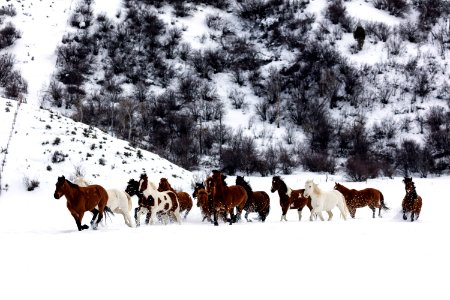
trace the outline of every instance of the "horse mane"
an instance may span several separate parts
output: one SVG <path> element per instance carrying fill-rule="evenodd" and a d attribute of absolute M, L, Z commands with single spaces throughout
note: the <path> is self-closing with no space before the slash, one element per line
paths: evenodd
<path fill-rule="evenodd" d="M 73 188 L 78 189 L 79 189 L 79 185 L 73 183 L 67 179 L 64 180 Z"/>
<path fill-rule="evenodd" d="M 322 191 L 316 183 L 312 182 L 313 186 L 313 189 L 315 193 L 320 194 L 322 193 Z"/>
<path fill-rule="evenodd" d="M 157 187 L 155 183 L 151 181 L 147 180 L 148 187 L 149 185 L 152 189 L 157 190 Z"/>
<path fill-rule="evenodd" d="M 350 189 L 343 185 L 337 182 L 335 184 L 340 188 L 344 189 L 345 193 L 346 192 L 356 191 L 354 189 Z"/>
<path fill-rule="evenodd" d="M 243 176 L 237 176 L 236 181 L 237 184 L 243 186 L 246 191 L 247 191 L 248 195 L 251 195 L 253 192 L 251 187 L 249 183 L 245 180 Z"/>

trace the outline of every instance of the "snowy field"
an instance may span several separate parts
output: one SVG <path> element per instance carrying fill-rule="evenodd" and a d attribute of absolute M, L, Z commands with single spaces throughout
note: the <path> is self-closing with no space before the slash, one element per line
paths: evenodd
<path fill-rule="evenodd" d="M 80 137 L 86 126 L 22 104 L 7 158 L 2 186 L 9 186 L 0 196 L 0 275 L 2 286 L 0 294 L 2 299 L 106 299 L 110 298 L 227 299 L 299 299 L 303 298 L 334 299 L 443 299 L 448 294 L 445 285 L 450 247 L 447 240 L 449 202 L 448 195 L 450 177 L 414 179 L 419 194 L 423 199 L 423 208 L 418 222 L 403 221 L 399 212 L 404 193 L 402 178 L 382 178 L 362 183 L 348 183 L 341 176 L 298 173 L 283 177 L 290 188 L 303 188 L 305 180 L 312 179 L 324 190 L 332 189 L 335 181 L 353 188 L 375 187 L 381 190 L 390 209 L 380 218 L 372 219 L 370 208 L 357 209 L 356 219 L 344 221 L 336 210 L 334 220 L 310 222 L 308 208 L 304 212 L 302 221 L 298 221 L 297 211 L 288 211 L 288 222 L 280 222 L 281 211 L 277 193 L 270 193 L 271 177 L 246 177 L 253 189 L 267 191 L 271 198 L 271 211 L 265 223 L 244 221 L 231 225 L 222 223 L 217 227 L 201 221 L 200 210 L 195 206 L 182 225 L 143 225 L 138 228 L 128 228 L 120 215 L 114 216 L 96 231 L 90 230 L 78 232 L 74 221 L 67 209 L 65 197 L 55 201 L 53 194 L 58 176 L 72 177 L 75 166 L 84 170 L 86 178 L 107 188 L 125 189 L 128 179 L 137 179 L 144 169 L 152 181 L 167 176 L 174 187 L 192 193 L 192 183 L 208 173 L 193 174 L 175 166 L 151 153 L 143 152 L 144 160 L 123 158 L 123 147 L 134 153 L 126 144 L 97 131 L 96 139 Z M 53 164 L 49 162 L 54 149 L 70 154 L 64 162 Z M 31 192 L 26 191 L 22 179 L 27 176 L 40 181 L 39 187 Z M 4 120 L 12 117 L 15 107 L 6 113 L 7 101 L 1 101 L 0 117 Z M 103 146 L 87 158 L 91 144 L 104 141 Z M 105 159 L 106 165 L 98 164 L 98 154 Z M 52 145 L 56 136 L 61 138 L 60 145 Z M 92 216 L 88 212 L 83 219 L 87 224 Z M 229 185 L 234 184 L 235 177 L 226 178 Z M 21 122 L 21 115 L 33 116 Z M 137 199 L 133 197 L 133 208 L 137 206 Z"/>

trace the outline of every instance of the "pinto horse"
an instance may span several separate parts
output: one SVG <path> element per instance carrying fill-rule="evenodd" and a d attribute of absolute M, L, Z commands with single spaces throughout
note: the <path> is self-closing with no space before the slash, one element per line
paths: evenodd
<path fill-rule="evenodd" d="M 142 207 L 148 211 L 145 221 L 146 224 L 148 224 L 150 219 L 151 214 L 150 213 L 148 208 L 146 207 L 148 203 L 147 199 L 144 196 L 139 190 L 139 181 L 133 180 L 135 179 L 130 179 L 128 182 L 125 192 L 131 196 L 137 196 L 138 200 L 138 207 L 135 208 L 135 212 L 134 217 L 135 217 L 135 221 L 139 219 L 138 214 L 141 210 L 139 209 Z M 135 224 L 137 225 L 135 226 L 140 226 L 140 222 Z"/>
<path fill-rule="evenodd" d="M 269 213 L 270 209 L 270 198 L 268 194 L 264 191 L 253 191 L 249 183 L 245 180 L 243 176 L 237 176 L 236 181 L 236 185 L 244 187 L 247 193 L 247 200 L 244 209 L 246 211 L 245 218 L 248 222 L 252 220 L 249 220 L 248 217 L 249 213 L 254 212 L 258 213 L 258 219 L 264 222 Z"/>
<path fill-rule="evenodd" d="M 227 186 L 223 184 L 223 176 L 221 172 L 216 170 L 213 170 L 212 180 L 211 180 L 213 191 L 213 197 L 214 223 L 215 226 L 218 226 L 218 215 L 221 210 L 224 210 L 226 214 L 230 214 L 230 226 L 235 222 L 239 221 L 243 209 L 244 209 L 247 199 L 247 194 L 245 190 L 242 186 Z M 235 206 L 237 211 L 235 216 L 233 211 Z"/>
<path fill-rule="evenodd" d="M 304 195 L 304 189 L 293 190 L 287 186 L 283 180 L 278 176 L 274 176 L 272 180 L 271 192 L 273 193 L 277 190 L 279 195 L 280 201 L 280 205 L 282 209 L 282 215 L 280 221 L 287 220 L 286 216 L 288 209 L 297 209 L 298 211 L 299 221 L 301 221 L 303 208 L 306 206 L 312 211 L 311 198 Z"/>
<path fill-rule="evenodd" d="M 334 188 L 336 190 L 342 193 L 346 201 L 346 204 L 349 210 L 351 217 L 355 218 L 356 209 L 367 206 L 372 210 L 373 214 L 373 218 L 375 218 L 375 212 L 377 207 L 379 209 L 378 216 L 381 217 L 381 209 L 386 210 L 390 209 L 385 205 L 384 201 L 384 197 L 382 193 L 378 190 L 373 188 L 368 188 L 360 190 L 352 189 L 347 188 L 343 185 L 336 182 Z"/>
<path fill-rule="evenodd" d="M 108 201 L 108 195 L 105 189 L 99 185 L 91 185 L 87 187 L 81 187 L 69 181 L 62 176 L 57 179 L 56 188 L 54 194 L 54 199 L 59 199 L 63 196 L 65 196 L 67 200 L 67 207 L 71 214 L 75 220 L 78 230 L 81 231 L 90 227 L 85 224 L 81 225 L 84 213 L 90 211 L 94 214 L 90 224 L 95 231 L 98 227 L 98 223 L 102 220 L 104 211 L 108 211 L 107 203 Z M 94 224 L 94 221 L 98 215 L 98 219 Z"/>
<path fill-rule="evenodd" d="M 421 211 L 422 203 L 422 197 L 417 194 L 414 182 L 413 182 L 411 177 L 405 177 L 403 180 L 405 187 L 406 194 L 402 202 L 403 218 L 405 220 L 407 220 L 407 213 L 410 213 L 411 222 L 418 219 Z"/>
<path fill-rule="evenodd" d="M 317 215 L 319 216 L 322 221 L 324 221 L 322 211 L 326 211 L 329 215 L 328 222 L 332 219 L 333 214 L 332 209 L 337 206 L 341 213 L 341 215 L 346 221 L 348 212 L 344 196 L 340 192 L 336 190 L 326 191 L 322 191 L 312 180 L 308 180 L 305 184 L 305 188 L 304 195 L 311 198 L 311 204 L 313 208 L 311 212 L 310 221 L 313 221 Z"/>
<path fill-rule="evenodd" d="M 137 226 L 139 223 L 139 215 L 150 211 L 150 224 L 154 224 L 158 213 L 161 213 L 163 218 L 163 223 L 167 225 L 167 218 L 173 217 L 181 225 L 180 208 L 177 196 L 174 192 L 170 191 L 159 192 L 156 186 L 153 182 L 149 181 L 147 176 L 143 173 L 139 182 L 139 192 L 143 194 L 145 201 L 144 206 L 140 206 L 137 215 L 138 217 L 136 221 Z"/>
<path fill-rule="evenodd" d="M 159 184 L 157 191 L 161 192 L 166 191 L 171 191 L 175 193 L 177 195 L 180 207 L 180 213 L 184 211 L 186 211 L 183 218 L 186 219 L 187 216 L 192 208 L 193 204 L 193 201 L 190 195 L 186 192 L 181 191 L 179 192 L 173 189 L 170 184 L 167 178 L 161 178 Z"/>

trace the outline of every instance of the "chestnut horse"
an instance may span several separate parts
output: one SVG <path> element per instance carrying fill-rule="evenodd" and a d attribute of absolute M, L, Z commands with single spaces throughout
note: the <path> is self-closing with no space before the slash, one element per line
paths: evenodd
<path fill-rule="evenodd" d="M 253 192 L 251 187 L 249 183 L 245 180 L 243 176 L 237 176 L 236 181 L 236 185 L 243 186 L 247 193 L 247 201 L 244 207 L 245 212 L 245 220 L 252 222 L 248 218 L 249 213 L 254 212 L 258 213 L 258 219 L 264 222 L 269 213 L 270 209 L 270 198 L 268 194 L 264 191 L 257 191 Z"/>
<path fill-rule="evenodd" d="M 385 205 L 384 201 L 384 197 L 382 193 L 378 190 L 373 188 L 366 188 L 361 190 L 351 189 L 348 188 L 343 185 L 336 182 L 334 188 L 336 190 L 342 193 L 344 197 L 351 216 L 353 218 L 355 218 L 356 209 L 367 206 L 372 210 L 373 214 L 373 218 L 375 218 L 375 212 L 377 207 L 379 210 L 378 216 L 381 217 L 381 209 L 386 210 L 390 209 Z"/>
<path fill-rule="evenodd" d="M 206 219 L 210 222 L 212 222 L 212 217 L 211 219 L 212 211 L 212 200 L 209 196 L 207 191 L 203 183 L 196 183 L 194 190 L 193 195 L 192 195 L 194 199 L 197 199 L 197 207 L 199 207 L 202 215 L 203 216 L 202 221 L 202 222 Z"/>
<path fill-rule="evenodd" d="M 280 201 L 280 205 L 282 209 L 282 215 L 280 221 L 287 220 L 286 216 L 288 209 L 297 209 L 298 211 L 299 221 L 301 221 L 303 208 L 306 206 L 312 211 L 311 198 L 304 196 L 304 189 L 293 190 L 287 186 L 283 180 L 278 176 L 274 176 L 272 180 L 271 192 L 273 193 L 277 190 L 279 195 Z"/>
<path fill-rule="evenodd" d="M 223 184 L 223 176 L 221 172 L 213 169 L 212 181 L 213 197 L 214 225 L 218 227 L 218 216 L 219 212 L 223 209 L 225 213 L 230 214 L 230 225 L 234 222 L 240 221 L 240 217 L 247 200 L 247 194 L 245 190 L 242 186 L 227 186 Z M 236 216 L 233 211 L 236 206 Z"/>
<path fill-rule="evenodd" d="M 410 213 L 411 222 L 418 219 L 421 211 L 422 203 L 422 197 L 417 194 L 414 182 L 413 182 L 411 177 L 405 177 L 403 180 L 405 187 L 406 194 L 402 202 L 403 215 L 403 219 L 407 221 L 407 213 Z"/>
<path fill-rule="evenodd" d="M 184 211 L 186 211 L 183 218 L 186 219 L 187 216 L 192 208 L 193 204 L 193 202 L 191 196 L 187 193 L 182 191 L 178 192 L 172 188 L 167 178 L 161 178 L 159 184 L 158 189 L 156 189 L 160 192 L 167 191 L 171 191 L 175 193 L 177 195 L 180 207 L 180 213 Z"/>
<path fill-rule="evenodd" d="M 92 185 L 85 187 L 80 187 L 64 178 L 66 177 L 62 176 L 57 179 L 56 188 L 54 194 L 54 199 L 59 199 L 63 196 L 65 196 L 67 200 L 67 207 L 71 214 L 75 220 L 78 230 L 81 231 L 90 227 L 86 225 L 81 225 L 84 213 L 90 211 L 94 214 L 90 224 L 95 231 L 98 227 L 99 222 L 103 219 L 103 212 L 109 211 L 107 206 L 108 199 L 108 195 L 105 189 L 99 185 Z M 98 220 L 94 223 L 95 219 L 98 215 Z"/>
<path fill-rule="evenodd" d="M 108 197 L 108 201 L 107 205 L 113 212 L 121 214 L 123 217 L 126 225 L 130 227 L 136 227 L 129 213 L 132 208 L 132 203 L 130 195 L 125 192 L 121 190 L 115 189 L 107 189 Z M 83 177 L 79 176 L 74 179 L 73 183 L 79 186 L 84 187 L 91 185 Z"/>

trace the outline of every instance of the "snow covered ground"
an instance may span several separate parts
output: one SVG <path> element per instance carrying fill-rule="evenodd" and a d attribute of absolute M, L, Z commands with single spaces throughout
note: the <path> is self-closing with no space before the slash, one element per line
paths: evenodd
<path fill-rule="evenodd" d="M 88 127 L 24 103 L 20 108 L 3 175 L 2 187 L 8 186 L 0 195 L 0 277 L 2 281 L 1 299 L 78 299 L 139 297 L 150 298 L 228 299 L 234 298 L 294 299 L 315 297 L 321 299 L 377 299 L 384 298 L 443 299 L 447 293 L 445 275 L 450 266 L 447 258 L 450 248 L 447 239 L 449 201 L 447 193 L 450 177 L 414 179 L 418 193 L 423 197 L 423 209 L 418 221 L 413 223 L 401 220 L 400 207 L 404 192 L 402 178 L 381 178 L 362 183 L 348 183 L 339 175 L 299 173 L 283 177 L 290 188 L 302 188 L 307 179 L 314 179 L 324 191 L 332 188 L 336 180 L 353 188 L 375 187 L 381 190 L 390 209 L 380 218 L 372 219 L 370 208 L 357 209 L 356 218 L 345 221 L 339 218 L 338 210 L 331 222 L 309 222 L 307 208 L 300 223 L 296 211 L 288 211 L 288 222 L 280 222 L 281 212 L 278 195 L 270 193 L 271 177 L 246 177 L 253 189 L 267 191 L 271 198 L 271 209 L 267 222 L 242 222 L 232 225 L 222 223 L 217 227 L 201 221 L 200 210 L 195 206 L 181 226 L 177 224 L 127 227 L 120 215 L 113 216 L 97 231 L 89 230 L 78 232 L 75 223 L 67 209 L 65 197 L 55 201 L 53 194 L 58 176 L 73 177 L 76 167 L 83 170 L 87 179 L 109 188 L 124 189 L 129 179 L 138 177 L 144 169 L 154 182 L 166 176 L 175 188 L 192 193 L 192 182 L 205 177 L 207 172 L 194 174 L 177 167 L 153 154 L 143 151 L 143 160 L 136 158 L 136 150 L 95 129 L 88 137 L 82 138 Z M 23 183 L 24 176 L 41 182 L 35 191 L 28 192 Z M 0 117 L 4 120 L 11 118 L 15 108 L 6 113 L 7 100 L 1 100 Z M 69 155 L 63 163 L 51 163 L 51 156 L 56 150 Z M 228 184 L 234 184 L 235 176 L 227 177 Z M 27 122 L 20 121 L 20 115 L 28 115 Z M 52 145 L 56 136 L 61 139 L 58 145 Z M 96 151 L 90 151 L 92 143 L 97 145 Z M 105 165 L 99 164 L 99 158 L 104 158 Z M 92 217 L 86 213 L 85 224 Z M 134 197 L 133 208 L 138 203 Z M 125 157 L 125 151 L 133 154 Z"/>

